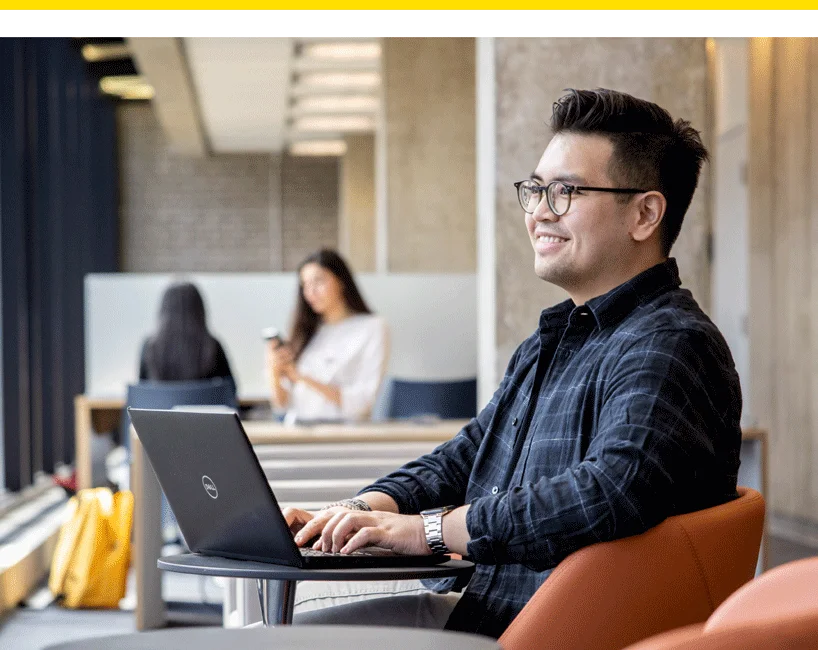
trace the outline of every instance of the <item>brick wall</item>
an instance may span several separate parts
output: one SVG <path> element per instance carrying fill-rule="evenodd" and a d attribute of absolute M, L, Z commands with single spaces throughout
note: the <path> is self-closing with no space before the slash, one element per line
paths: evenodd
<path fill-rule="evenodd" d="M 322 247 L 338 248 L 339 235 L 338 214 L 338 164 L 336 158 L 295 157 L 284 156 L 281 167 L 282 202 L 283 270 L 293 270 L 306 255 Z"/>
<path fill-rule="evenodd" d="M 169 152 L 160 126 L 149 104 L 126 104 L 117 109 L 120 168 L 121 271 L 188 272 L 271 271 L 290 270 L 309 252 L 321 246 L 338 247 L 338 212 L 337 163 L 336 159 L 296 158 L 283 155 L 218 155 L 200 159 L 176 155 Z"/>

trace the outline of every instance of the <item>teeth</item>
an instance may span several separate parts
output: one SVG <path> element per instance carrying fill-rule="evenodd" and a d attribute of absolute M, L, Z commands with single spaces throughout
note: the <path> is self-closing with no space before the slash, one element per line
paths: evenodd
<path fill-rule="evenodd" d="M 538 240 L 543 241 L 550 243 L 560 243 L 568 240 L 553 236 L 542 236 L 542 235 L 537 237 Z"/>

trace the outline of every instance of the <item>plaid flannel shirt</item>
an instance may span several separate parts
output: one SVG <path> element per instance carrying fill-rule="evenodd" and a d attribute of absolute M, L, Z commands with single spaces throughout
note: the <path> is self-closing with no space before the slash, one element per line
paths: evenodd
<path fill-rule="evenodd" d="M 675 260 L 669 259 L 581 307 L 568 300 L 542 312 L 538 330 L 518 347 L 491 402 L 450 441 L 362 490 L 383 492 L 394 499 L 402 513 L 413 514 L 432 507 L 468 504 L 469 556 L 478 566 L 446 627 L 498 637 L 561 560 L 586 545 L 641 533 L 672 515 L 709 507 L 735 498 L 740 445 L 741 392 L 732 357 L 722 335 L 680 283 Z M 442 592 L 452 586 L 451 580 L 428 585 Z"/>

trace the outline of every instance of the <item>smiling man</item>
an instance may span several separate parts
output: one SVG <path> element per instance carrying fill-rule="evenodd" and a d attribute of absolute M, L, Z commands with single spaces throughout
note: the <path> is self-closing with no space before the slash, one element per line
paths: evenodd
<path fill-rule="evenodd" d="M 450 441 L 363 490 L 358 496 L 315 515 L 293 509 L 285 513 L 300 545 L 318 533 L 317 549 L 346 553 L 369 544 L 415 554 L 446 550 L 469 556 L 478 568 L 462 595 L 447 593 L 452 583 L 376 587 L 375 592 L 405 594 L 337 606 L 296 616 L 299 622 L 373 622 L 448 628 L 499 636 L 560 561 L 583 546 L 641 533 L 670 516 L 709 507 L 735 498 L 739 462 L 741 393 L 731 354 L 721 334 L 680 283 L 676 263 L 669 255 L 693 196 L 706 152 L 697 131 L 655 104 L 610 90 L 571 91 L 555 103 L 551 124 L 554 134 L 530 178 L 515 184 L 534 253 L 534 270 L 539 277 L 565 289 L 571 298 L 542 312 L 537 330 L 518 347 L 490 404 Z"/>

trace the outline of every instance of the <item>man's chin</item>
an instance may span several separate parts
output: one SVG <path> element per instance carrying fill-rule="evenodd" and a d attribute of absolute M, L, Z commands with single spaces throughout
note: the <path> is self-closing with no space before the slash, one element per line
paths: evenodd
<path fill-rule="evenodd" d="M 553 265 L 538 257 L 535 258 L 534 269 L 538 278 L 547 282 L 553 282 L 553 278 L 555 275 Z"/>
<path fill-rule="evenodd" d="M 539 259 L 535 259 L 535 273 L 539 279 L 559 287 L 563 286 L 564 275 L 559 268 L 556 268 L 554 264 L 538 258 Z"/>

